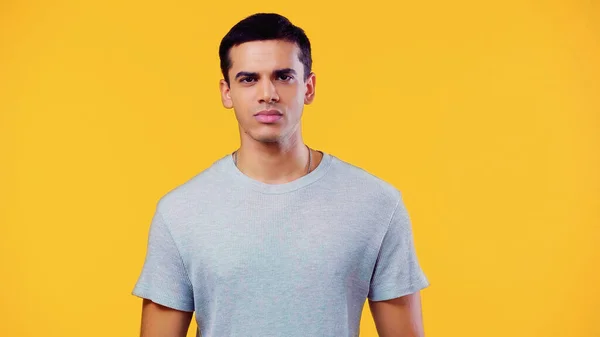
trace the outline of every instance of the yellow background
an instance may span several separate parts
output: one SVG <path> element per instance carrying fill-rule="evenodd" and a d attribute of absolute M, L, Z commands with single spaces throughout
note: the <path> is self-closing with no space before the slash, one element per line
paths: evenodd
<path fill-rule="evenodd" d="M 235 22 L 254 12 L 275 10 L 305 29 L 312 43 L 317 89 L 316 102 L 305 109 L 304 128 L 306 142 L 372 172 L 402 190 L 413 223 L 419 259 L 432 285 L 422 293 L 425 328 L 427 337 L 534 336 L 600 336 L 600 178 L 600 5 L 598 1 L 432 1 L 347 3 L 263 1 L 260 6 L 244 1 L 211 2 L 83 1 L 1 1 L 0 7 L 0 336 L 138 336 L 141 300 L 129 295 L 142 267 L 151 216 L 158 198 L 238 146 L 237 126 L 232 112 L 221 107 L 218 90 L 219 70 L 217 49 L 220 39 Z M 367 305 L 361 323 L 361 336 L 377 336 Z"/>

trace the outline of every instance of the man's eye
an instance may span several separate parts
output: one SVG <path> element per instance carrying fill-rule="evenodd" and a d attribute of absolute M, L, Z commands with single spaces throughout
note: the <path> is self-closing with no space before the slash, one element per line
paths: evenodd
<path fill-rule="evenodd" d="M 246 77 L 248 78 L 242 78 L 240 81 L 240 82 L 245 83 L 249 83 L 255 80 L 252 78 Z"/>
<path fill-rule="evenodd" d="M 281 75 L 280 74 L 279 79 L 284 81 L 288 81 L 292 79 L 292 76 L 286 75 Z"/>

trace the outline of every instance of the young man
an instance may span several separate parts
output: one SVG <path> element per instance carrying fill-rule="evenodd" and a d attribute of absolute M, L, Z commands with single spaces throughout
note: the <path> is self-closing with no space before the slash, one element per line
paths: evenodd
<path fill-rule="evenodd" d="M 367 298 L 379 336 L 385 337 L 423 336 L 419 291 L 429 284 L 417 260 L 410 220 L 399 191 L 386 182 L 330 154 L 312 149 L 303 142 L 300 123 L 304 105 L 312 102 L 315 96 L 316 75 L 311 71 L 311 47 L 305 32 L 280 15 L 260 13 L 249 17 L 236 24 L 223 39 L 219 50 L 223 75 L 220 85 L 223 106 L 234 111 L 239 125 L 241 147 L 216 161 L 209 167 L 159 199 L 150 228 L 147 256 L 133 294 L 143 298 L 141 336 L 146 337 L 180 337 L 186 335 L 194 310 L 202 337 L 249 336 L 358 336 L 362 309 Z"/>

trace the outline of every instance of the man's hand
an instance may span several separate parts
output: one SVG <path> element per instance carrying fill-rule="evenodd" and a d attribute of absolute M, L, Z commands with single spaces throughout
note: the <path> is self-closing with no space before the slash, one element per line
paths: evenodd
<path fill-rule="evenodd" d="M 379 337 L 424 337 L 424 332 L 422 318 L 420 291 L 412 294 L 389 300 L 381 301 L 369 301 L 369 305 L 376 327 Z"/>
<path fill-rule="evenodd" d="M 140 337 L 185 337 L 189 328 L 193 312 L 189 312 L 181 311 L 166 307 L 153 302 L 144 298 L 142 308 L 141 330 Z"/>

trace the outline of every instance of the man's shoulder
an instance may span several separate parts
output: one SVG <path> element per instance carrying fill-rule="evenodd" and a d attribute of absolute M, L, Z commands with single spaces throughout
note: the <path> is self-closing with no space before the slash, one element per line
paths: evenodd
<path fill-rule="evenodd" d="M 227 182 L 227 180 L 223 173 L 222 167 L 226 158 L 225 156 L 216 160 L 207 167 L 199 171 L 195 174 L 167 191 L 159 198 L 158 205 L 159 210 L 165 212 L 179 212 L 183 207 L 188 207 L 193 203 L 200 202 L 203 200 L 209 201 L 209 198 L 214 197 L 216 192 L 220 189 L 219 186 Z"/>
<path fill-rule="evenodd" d="M 333 178 L 339 181 L 340 184 L 361 194 L 370 195 L 376 194 L 380 197 L 388 199 L 392 202 L 397 201 L 400 197 L 400 190 L 389 181 L 358 165 L 342 159 L 335 157 L 336 164 L 334 171 Z"/>

